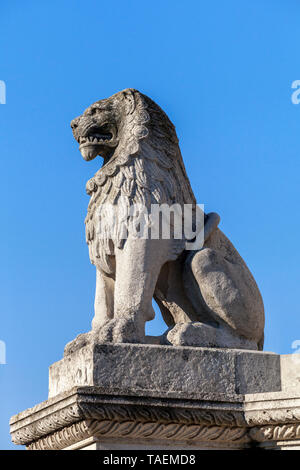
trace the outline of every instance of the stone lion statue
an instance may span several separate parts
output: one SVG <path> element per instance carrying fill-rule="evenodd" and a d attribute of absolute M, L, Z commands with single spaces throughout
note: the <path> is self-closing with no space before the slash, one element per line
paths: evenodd
<path fill-rule="evenodd" d="M 93 104 L 83 114 L 72 121 L 71 127 L 83 158 L 88 162 L 100 154 L 104 160 L 101 168 L 87 184 L 87 193 L 91 196 L 85 223 L 90 259 L 96 268 L 95 312 L 91 332 L 81 335 L 66 346 L 65 353 L 69 353 L 89 342 L 124 342 L 253 349 L 263 349 L 264 311 L 262 299 L 255 281 L 245 263 L 234 247 L 218 227 L 220 217 L 214 213 L 204 215 L 204 244 L 200 249 L 186 250 L 186 241 L 173 238 L 146 238 L 110 236 L 108 230 L 111 222 L 102 208 L 109 203 L 119 207 L 140 204 L 148 208 L 153 204 L 184 205 L 196 206 L 196 201 L 186 173 L 174 126 L 161 108 L 148 97 L 133 89 L 127 89 Z M 165 334 L 159 337 L 145 336 L 145 323 L 155 317 L 152 302 L 154 297 L 168 328 Z"/>

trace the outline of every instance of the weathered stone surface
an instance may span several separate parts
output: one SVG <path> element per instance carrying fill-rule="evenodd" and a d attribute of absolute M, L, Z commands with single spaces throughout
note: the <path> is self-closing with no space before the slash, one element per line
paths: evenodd
<path fill-rule="evenodd" d="M 145 337 L 145 322 L 154 318 L 152 301 L 154 297 L 169 328 L 176 328 L 153 342 L 178 345 L 262 350 L 263 346 L 264 308 L 259 290 L 251 273 L 233 245 L 218 228 L 220 218 L 217 213 L 203 214 L 196 205 L 196 200 L 188 179 L 179 147 L 175 128 L 165 113 L 151 99 L 134 89 L 127 89 L 106 99 L 94 103 L 80 116 L 72 121 L 71 126 L 83 158 L 88 161 L 100 154 L 104 159 L 104 165 L 87 184 L 87 192 L 91 196 L 86 219 L 86 235 L 91 262 L 96 266 L 97 274 L 94 317 L 92 332 L 80 337 L 66 347 L 65 354 L 71 354 L 89 342 L 104 343 L 148 343 L 150 339 Z M 180 222 L 187 226 L 186 206 L 190 205 L 193 209 L 189 229 L 196 232 L 189 235 L 181 230 L 178 237 L 173 234 L 152 236 L 153 222 L 152 212 L 153 205 L 172 208 L 176 203 L 181 212 Z M 152 233 L 146 238 L 137 237 L 130 232 L 124 236 L 132 216 L 132 207 L 142 207 L 147 229 Z M 191 242 L 201 234 L 204 243 L 196 247 Z M 199 211 L 203 215 L 201 224 L 196 225 L 196 215 Z M 117 208 L 112 222 L 112 207 Z M 189 326 L 189 322 L 195 322 L 198 326 Z"/>
<path fill-rule="evenodd" d="M 138 395 L 165 396 L 177 398 L 210 399 L 236 398 L 238 394 L 254 393 L 280 390 L 280 358 L 277 354 L 251 351 L 203 348 L 174 347 L 149 345 L 119 344 L 88 345 L 49 367 L 49 398 L 65 391 L 75 385 L 93 385 L 102 387 L 106 391 L 118 391 L 122 394 L 127 393 Z"/>

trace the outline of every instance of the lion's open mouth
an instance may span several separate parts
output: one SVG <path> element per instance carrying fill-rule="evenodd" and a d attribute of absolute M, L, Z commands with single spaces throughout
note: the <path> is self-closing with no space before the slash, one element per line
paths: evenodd
<path fill-rule="evenodd" d="M 87 131 L 85 135 L 78 137 L 79 149 L 82 155 L 86 160 L 90 160 L 94 158 L 98 155 L 102 155 L 106 159 L 112 151 L 118 144 L 117 133 L 115 126 L 107 124 L 98 128 L 94 126 Z"/>
<path fill-rule="evenodd" d="M 96 145 L 94 144 L 99 144 L 101 145 L 106 142 L 111 140 L 113 136 L 111 133 L 104 134 L 96 133 L 93 133 L 92 134 L 84 137 L 81 137 L 80 136 L 79 141 L 80 146 L 86 146 L 91 144 Z"/>

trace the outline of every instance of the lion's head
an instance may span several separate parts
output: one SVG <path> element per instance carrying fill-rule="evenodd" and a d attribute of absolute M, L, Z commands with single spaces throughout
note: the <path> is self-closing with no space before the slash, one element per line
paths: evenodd
<path fill-rule="evenodd" d="M 124 119 L 128 113 L 128 107 L 133 105 L 128 101 L 132 102 L 133 94 L 125 91 L 116 94 L 109 98 L 101 100 L 88 107 L 80 117 L 74 119 L 71 123 L 71 127 L 75 138 L 79 144 L 80 151 L 84 159 L 88 161 L 93 159 L 98 155 L 103 156 L 105 163 L 113 156 L 123 138 L 122 134 L 124 131 Z"/>
<path fill-rule="evenodd" d="M 147 176 L 162 183 L 163 179 L 157 172 L 170 170 L 181 185 L 181 190 L 190 193 L 185 195 L 184 202 L 194 202 L 194 197 L 190 187 L 186 189 L 186 183 L 189 186 L 178 144 L 175 128 L 163 110 L 151 99 L 134 89 L 127 89 L 113 95 L 109 98 L 98 101 L 87 108 L 82 115 L 72 120 L 71 125 L 74 137 L 79 144 L 80 151 L 84 159 L 90 161 L 100 154 L 104 159 L 104 163 L 100 171 L 104 174 L 111 175 L 114 170 L 124 165 L 132 165 L 131 157 L 154 163 L 157 169 L 152 175 L 148 172 Z M 171 197 L 178 203 L 178 187 L 177 190 L 177 198 Z M 149 185 L 145 185 L 150 189 Z"/>

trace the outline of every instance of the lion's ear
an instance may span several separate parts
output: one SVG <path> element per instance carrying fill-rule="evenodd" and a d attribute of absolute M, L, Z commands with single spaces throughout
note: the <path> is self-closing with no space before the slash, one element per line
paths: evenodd
<path fill-rule="evenodd" d="M 128 114 L 132 114 L 134 112 L 135 108 L 135 98 L 134 93 L 132 90 L 128 89 L 122 92 L 125 100 L 126 100 L 127 104 Z"/>

